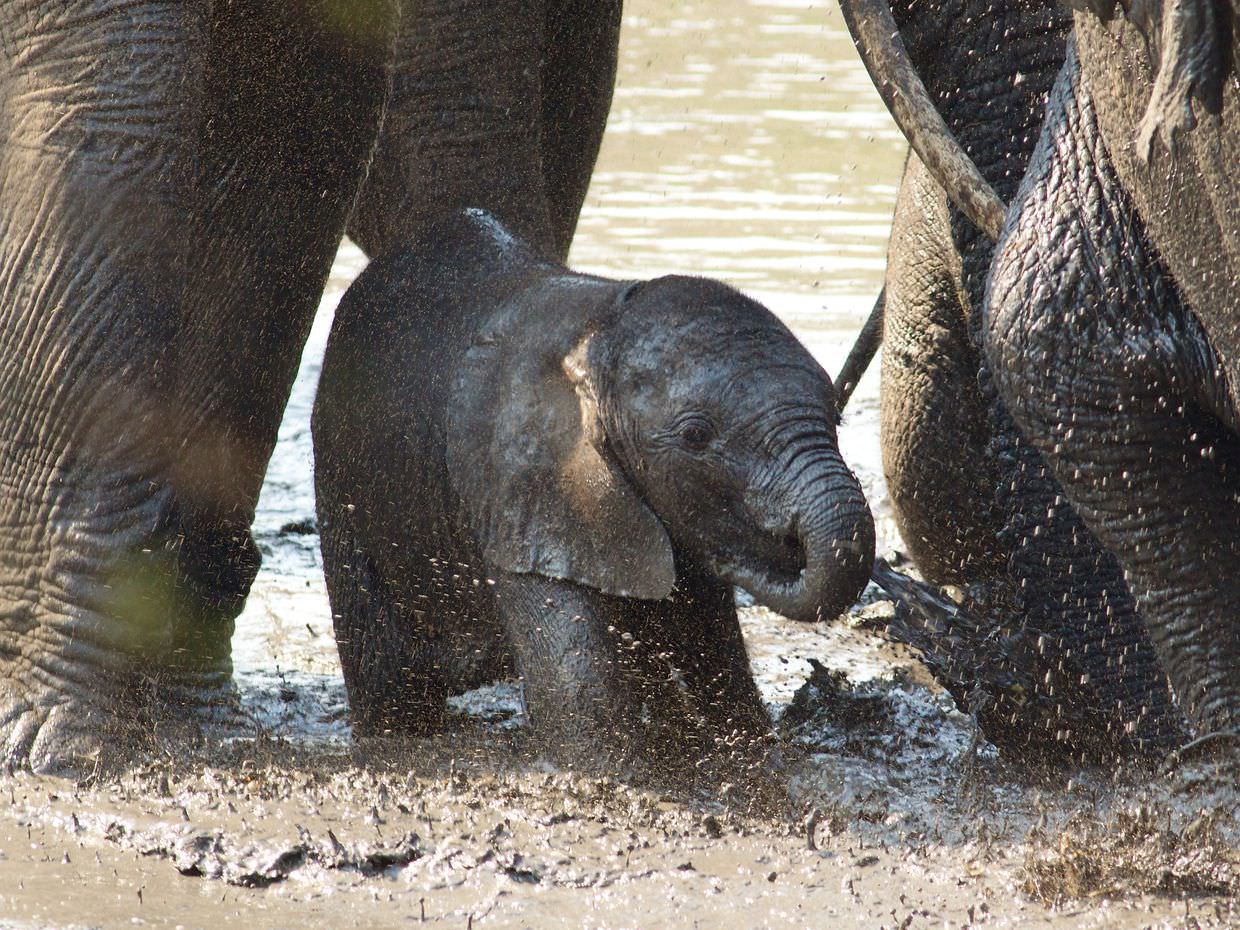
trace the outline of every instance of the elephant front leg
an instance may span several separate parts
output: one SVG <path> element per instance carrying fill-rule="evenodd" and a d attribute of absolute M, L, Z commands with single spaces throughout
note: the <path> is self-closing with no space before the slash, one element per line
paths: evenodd
<path fill-rule="evenodd" d="M 1084 521 L 1119 559 L 1181 707 L 1201 731 L 1240 729 L 1240 616 L 1233 575 L 1240 558 L 1240 425 L 1208 338 L 1145 237 L 1143 224 L 1115 177 L 1072 55 L 1070 69 L 1053 96 L 1044 137 L 992 271 L 985 332 L 987 352 L 1013 417 L 1042 452 Z M 1133 654 L 1113 641 L 1107 644 L 1118 668 L 1131 663 Z"/>
<path fill-rule="evenodd" d="M 729 589 L 715 581 L 657 603 L 612 597 L 575 584 L 535 576 L 506 574 L 497 578 L 495 593 L 522 679 L 531 726 L 540 742 L 559 762 L 596 768 L 601 764 L 676 782 L 733 781 L 749 772 L 759 781 L 775 749 L 770 720 L 753 681 Z"/>
<path fill-rule="evenodd" d="M 685 761 L 669 754 L 663 715 L 648 704 L 648 680 L 641 670 L 640 643 L 617 622 L 624 614 L 628 599 L 607 596 L 583 586 L 534 575 L 496 573 L 494 594 L 521 678 L 530 725 L 539 744 L 557 763 L 607 772 L 619 768 L 635 774 L 666 774 L 683 770 Z"/>
<path fill-rule="evenodd" d="M 137 667 L 145 659 L 195 653 L 202 658 L 182 680 L 214 694 L 228 673 L 226 646 L 233 592 L 216 591 L 215 603 L 231 602 L 192 632 L 171 627 L 165 619 L 182 592 L 172 568 L 182 547 L 202 542 L 183 534 L 169 481 L 189 412 L 178 403 L 174 354 L 188 248 L 189 198 L 195 166 L 196 94 L 201 90 L 203 20 L 195 5 L 165 2 L 116 5 L 39 3 L 40 15 L 6 15 L 0 27 L 0 93 L 7 126 L 0 148 L 0 474 L 4 489 L 0 519 L 0 762 L 51 769 L 91 766 L 127 715 L 141 685 Z M 227 570 L 195 581 L 244 588 L 253 572 L 253 550 L 242 537 Z"/>
<path fill-rule="evenodd" d="M 7 10 L 0 28 L 0 323 L 0 690 L 0 764 L 76 772 L 121 755 L 165 721 L 195 729 L 205 716 L 233 704 L 229 639 L 259 562 L 248 527 L 307 330 L 375 134 L 385 86 L 384 47 L 330 33 L 303 6 L 73 0 L 29 3 L 23 16 Z"/>
<path fill-rule="evenodd" d="M 696 757 L 715 760 L 737 772 L 779 757 L 771 720 L 753 678 L 731 587 L 705 571 L 680 562 L 676 590 L 664 601 L 641 603 L 633 613 L 632 638 L 642 644 L 646 673 L 655 685 L 650 692 L 661 697 L 655 704 L 670 730 L 678 731 L 677 743 L 693 748 Z"/>

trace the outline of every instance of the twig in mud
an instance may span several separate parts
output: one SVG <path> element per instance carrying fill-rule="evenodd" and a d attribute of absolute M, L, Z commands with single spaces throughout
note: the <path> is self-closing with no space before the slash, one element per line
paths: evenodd
<path fill-rule="evenodd" d="M 817 851 L 818 847 L 815 834 L 819 822 L 821 818 L 821 813 L 816 806 L 811 812 L 806 823 L 806 836 L 808 850 Z"/>

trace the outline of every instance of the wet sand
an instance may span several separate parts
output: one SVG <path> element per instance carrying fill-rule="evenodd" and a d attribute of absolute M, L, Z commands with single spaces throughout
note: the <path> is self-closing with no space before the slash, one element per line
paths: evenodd
<path fill-rule="evenodd" d="M 169 747 L 130 773 L 82 785 L 18 775 L 0 778 L 0 927 L 281 927 L 406 926 L 577 928 L 1240 927 L 1235 785 L 1204 762 L 1172 771 L 1032 773 L 999 759 L 911 657 L 872 632 L 885 607 L 877 598 L 834 625 L 798 625 L 751 606 L 742 614 L 754 673 L 788 740 L 800 753 L 781 814 L 758 816 L 743 789 L 684 796 L 551 770 L 524 741 L 517 688 L 508 683 L 457 700 L 459 727 L 449 736 L 414 744 L 400 763 L 361 765 L 354 757 L 312 518 L 309 410 L 333 307 L 366 259 L 347 242 L 341 249 L 281 432 L 255 527 L 266 562 L 238 628 L 234 654 L 245 719 L 199 748 Z M 620 277 L 686 272 L 720 276 L 769 303 L 834 373 L 880 286 L 888 226 L 904 148 L 872 90 L 832 5 L 791 0 L 629 0 L 616 105 L 572 256 L 581 268 Z M 878 450 L 876 365 L 859 389 L 841 431 L 841 442 L 877 513 L 881 548 L 899 547 L 887 510 Z"/>
<path fill-rule="evenodd" d="M 402 757 L 360 765 L 349 742 L 305 728 L 309 707 L 334 715 L 317 692 L 287 681 L 273 699 L 294 710 L 284 716 L 255 699 L 249 723 L 192 751 L 179 747 L 123 775 L 74 784 L 22 774 L 0 781 L 0 927 L 373 927 L 701 928 L 888 927 L 1204 928 L 1240 926 L 1240 828 L 1234 784 L 1224 772 L 1200 761 L 1167 775 L 1156 771 L 1034 773 L 1006 763 L 975 739 L 971 721 L 928 683 L 915 660 L 867 631 L 888 606 L 876 601 L 830 629 L 805 627 L 752 608 L 746 611 L 746 632 L 766 631 L 754 661 L 767 683 L 787 745 L 797 751 L 783 790 L 758 797 L 739 787 L 679 793 L 552 770 L 525 741 L 512 691 L 477 694 L 459 705 L 458 725 L 449 735 L 405 745 Z M 832 661 L 804 681 L 805 648 L 812 642 Z"/>

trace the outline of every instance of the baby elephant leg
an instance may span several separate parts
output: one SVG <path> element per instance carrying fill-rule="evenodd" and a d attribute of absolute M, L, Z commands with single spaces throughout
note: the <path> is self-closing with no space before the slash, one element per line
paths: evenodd
<path fill-rule="evenodd" d="M 496 572 L 494 591 L 500 614 L 523 683 L 524 697 L 533 732 L 555 761 L 592 768 L 618 764 L 625 767 L 641 764 L 650 735 L 643 724 L 642 701 L 633 680 L 621 633 L 612 622 L 623 599 L 610 597 L 590 588 L 537 575 Z"/>
<path fill-rule="evenodd" d="M 729 589 L 719 584 L 660 601 L 642 601 L 608 596 L 586 587 L 536 576 L 507 574 L 497 578 L 496 591 L 502 618 L 524 682 L 526 704 L 534 731 L 553 756 L 572 764 L 607 762 L 648 774 L 681 777 L 694 773 L 705 758 L 753 760 L 772 728 L 751 676 Z"/>
<path fill-rule="evenodd" d="M 710 577 L 689 577 L 683 571 L 676 590 L 668 599 L 643 605 L 633 637 L 641 642 L 647 676 L 665 684 L 663 712 L 670 725 L 680 728 L 679 742 L 694 746 L 698 753 L 748 762 L 769 754 L 772 723 L 753 679 L 730 585 Z"/>

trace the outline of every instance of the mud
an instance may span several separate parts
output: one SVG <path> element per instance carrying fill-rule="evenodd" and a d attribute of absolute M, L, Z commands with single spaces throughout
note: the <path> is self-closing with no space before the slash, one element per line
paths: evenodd
<path fill-rule="evenodd" d="M 589 927 L 1226 927 L 1240 925 L 1237 795 L 1220 767 L 1200 762 L 1172 773 L 1028 773 L 998 759 L 949 700 L 919 681 L 915 666 L 895 658 L 892 673 L 859 683 L 819 665 L 782 712 L 782 732 L 804 755 L 791 766 L 783 814 L 756 816 L 753 797 L 731 789 L 689 795 L 547 769 L 506 712 L 504 695 L 474 696 L 480 715 L 463 714 L 453 734 L 408 745 L 402 758 L 360 764 L 351 746 L 284 737 L 260 726 L 99 781 L 78 785 L 16 774 L 0 782 L 0 913 L 3 926 L 318 926 Z M 309 699 L 290 687 L 289 704 Z"/>
<path fill-rule="evenodd" d="M 454 732 L 380 761 L 360 759 L 352 742 L 318 553 L 310 478 L 309 409 L 334 303 L 366 261 L 348 242 L 341 248 L 285 419 L 255 524 L 265 563 L 233 641 L 243 719 L 197 746 L 165 746 L 134 770 L 78 785 L 23 775 L 0 776 L 0 927 L 410 927 L 653 928 L 1240 927 L 1236 769 L 1197 759 L 1172 770 L 1038 772 L 1000 758 L 911 656 L 876 633 L 889 606 L 874 592 L 843 621 L 830 625 L 795 625 L 751 604 L 742 615 L 754 675 L 791 748 L 786 790 L 758 798 L 737 784 L 695 794 L 552 770 L 526 741 L 518 686 L 506 682 L 454 700 Z M 686 271 L 722 277 L 766 301 L 834 373 L 877 292 L 903 145 L 874 94 L 833 5 L 794 0 L 628 0 L 617 101 L 572 256 L 576 266 L 619 277 Z M 841 430 L 841 445 L 876 511 L 881 549 L 900 546 L 888 513 L 877 446 L 877 385 L 873 370 L 858 389 Z"/>

